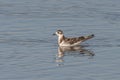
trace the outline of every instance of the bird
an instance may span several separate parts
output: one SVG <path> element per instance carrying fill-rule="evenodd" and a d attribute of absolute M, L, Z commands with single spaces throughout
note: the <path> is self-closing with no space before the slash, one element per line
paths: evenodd
<path fill-rule="evenodd" d="M 70 46 L 68 47 L 72 46 L 76 46 L 81 45 L 79 44 L 94 37 L 94 34 L 89 35 L 87 36 L 73 37 L 69 38 L 64 36 L 64 34 L 62 30 L 58 30 L 52 35 L 57 35 L 58 37 L 58 45 L 61 46 Z"/>

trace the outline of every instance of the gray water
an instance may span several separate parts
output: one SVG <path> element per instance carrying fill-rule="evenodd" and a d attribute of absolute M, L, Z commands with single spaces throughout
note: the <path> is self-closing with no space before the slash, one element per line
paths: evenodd
<path fill-rule="evenodd" d="M 0 80 L 119 80 L 120 78 L 120 35 L 119 37 L 120 31 L 120 0 L 0 0 Z M 76 36 L 80 36 L 84 35 L 95 34 L 95 37 L 92 39 L 83 43 L 82 44 L 86 50 L 92 52 L 95 56 L 86 55 L 82 55 L 77 52 L 71 52 L 65 54 L 61 61 L 57 61 L 58 57 L 57 56 L 58 52 L 57 37 L 52 35 L 57 29 L 62 29 L 66 35 L 71 37 Z"/>

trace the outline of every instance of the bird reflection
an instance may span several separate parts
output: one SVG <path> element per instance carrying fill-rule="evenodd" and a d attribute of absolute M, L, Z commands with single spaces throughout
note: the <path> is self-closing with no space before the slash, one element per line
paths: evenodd
<path fill-rule="evenodd" d="M 88 50 L 83 47 L 84 46 L 80 46 L 66 47 L 65 46 L 63 47 L 64 46 L 60 47 L 62 46 L 58 47 L 58 53 L 56 59 L 57 64 L 58 62 L 58 66 L 63 65 L 64 60 L 64 56 L 69 56 L 67 55 L 76 56 L 88 56 L 93 57 L 94 55 L 93 51 Z"/>

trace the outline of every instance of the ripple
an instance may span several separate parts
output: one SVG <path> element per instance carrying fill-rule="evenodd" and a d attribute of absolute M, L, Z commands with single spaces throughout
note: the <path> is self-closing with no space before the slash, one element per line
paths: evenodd
<path fill-rule="evenodd" d="M 0 39 L 0 43 L 10 43 L 23 44 L 28 44 L 33 43 L 36 44 L 47 43 L 49 42 L 45 40 L 35 39 Z"/>

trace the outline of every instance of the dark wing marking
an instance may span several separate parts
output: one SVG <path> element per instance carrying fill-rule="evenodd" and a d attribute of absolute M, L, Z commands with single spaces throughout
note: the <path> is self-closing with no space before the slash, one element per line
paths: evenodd
<path fill-rule="evenodd" d="M 82 41 L 86 38 L 82 36 L 81 37 L 73 38 L 65 38 L 65 42 L 67 42 L 71 44 L 73 44 L 77 42 Z"/>
<path fill-rule="evenodd" d="M 69 43 L 72 44 L 76 43 L 77 42 L 82 41 L 82 42 L 92 38 L 94 37 L 94 34 L 88 36 L 84 36 L 73 38 L 68 38 L 64 37 L 64 41 Z"/>

